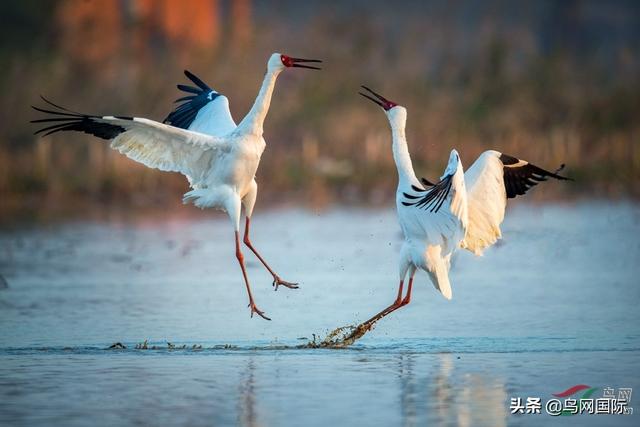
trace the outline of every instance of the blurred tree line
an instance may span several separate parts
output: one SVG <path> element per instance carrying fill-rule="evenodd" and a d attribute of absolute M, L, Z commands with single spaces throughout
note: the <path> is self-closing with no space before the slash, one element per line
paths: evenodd
<path fill-rule="evenodd" d="M 38 140 L 29 121 L 38 115 L 29 108 L 39 102 L 39 93 L 69 108 L 95 114 L 138 115 L 162 121 L 179 95 L 174 84 L 184 82 L 182 70 L 188 68 L 230 98 L 232 113 L 238 122 L 252 104 L 265 70 L 266 58 L 274 51 L 326 60 L 322 72 L 295 70 L 281 75 L 265 127 L 267 146 L 258 175 L 261 203 L 276 202 L 321 205 L 333 202 L 379 204 L 392 200 L 396 181 L 386 117 L 356 94 L 360 83 L 368 85 L 409 109 L 408 137 L 416 169 L 430 179 L 439 176 L 451 148 L 457 147 L 467 168 L 481 151 L 492 147 L 553 169 L 563 162 L 576 184 L 548 186 L 533 197 L 558 197 L 570 194 L 600 197 L 638 197 L 640 193 L 640 3 L 633 1 L 459 1 L 397 2 L 355 0 L 350 2 L 219 0 L 70 0 L 48 1 L 27 0 L 0 3 L 1 35 L 0 215 L 39 214 L 52 210 L 73 211 L 77 205 L 142 207 L 175 206 L 188 185 L 181 175 L 149 170 L 110 150 L 105 142 L 86 135 L 60 134 Z"/>

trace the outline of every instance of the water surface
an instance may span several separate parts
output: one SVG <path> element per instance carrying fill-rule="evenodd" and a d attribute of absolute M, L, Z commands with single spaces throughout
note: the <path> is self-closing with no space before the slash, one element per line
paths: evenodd
<path fill-rule="evenodd" d="M 246 256 L 256 302 L 274 321 L 249 318 L 245 291 L 234 256 L 233 235 L 226 218 L 212 215 L 212 220 L 140 220 L 110 223 L 79 222 L 2 231 L 0 235 L 0 271 L 10 286 L 0 290 L 0 423 L 12 425 L 302 425 L 426 425 L 538 425 L 543 422 L 567 425 L 638 425 L 637 416 L 586 415 L 554 418 L 547 415 L 509 415 L 510 397 L 540 396 L 545 400 L 577 383 L 598 387 L 640 387 L 639 302 L 640 208 L 632 204 L 603 202 L 568 205 L 514 205 L 503 227 L 504 240 L 480 258 L 464 252 L 454 259 L 452 273 L 453 301 L 440 297 L 423 273 L 418 276 L 411 304 L 383 321 L 352 348 L 344 350 L 287 349 L 339 326 L 362 321 L 394 300 L 397 283 L 397 255 L 401 240 L 393 210 L 274 211 L 257 213 L 253 223 L 253 241 L 284 279 L 301 282 L 301 290 L 272 290 L 270 277 L 248 252 Z M 135 345 L 146 339 L 159 350 L 135 350 Z M 122 342 L 128 349 L 104 350 L 113 342 Z M 167 342 L 189 346 L 185 349 L 168 349 Z"/>

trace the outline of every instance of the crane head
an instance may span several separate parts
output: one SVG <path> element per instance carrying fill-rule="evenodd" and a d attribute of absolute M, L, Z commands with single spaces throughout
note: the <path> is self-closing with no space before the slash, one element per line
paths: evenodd
<path fill-rule="evenodd" d="M 320 70 L 321 68 L 311 65 L 307 65 L 310 63 L 321 63 L 321 60 L 313 59 L 308 59 L 291 57 L 287 55 L 276 53 L 274 53 L 269 60 L 268 65 L 269 68 L 277 69 L 281 70 L 285 68 L 305 68 L 309 69 Z"/>
<path fill-rule="evenodd" d="M 377 104 L 382 107 L 386 112 L 399 105 L 398 104 L 383 97 L 364 85 L 360 86 L 368 92 L 373 95 L 373 97 L 365 93 L 359 92 L 359 94 Z"/>

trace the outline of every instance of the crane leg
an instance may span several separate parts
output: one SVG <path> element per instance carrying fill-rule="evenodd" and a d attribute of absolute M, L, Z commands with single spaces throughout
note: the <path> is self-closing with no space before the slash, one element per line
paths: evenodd
<path fill-rule="evenodd" d="M 239 232 L 235 230 L 236 256 L 241 268 L 247 291 L 249 299 L 249 306 L 251 310 L 251 316 L 252 318 L 254 313 L 267 320 L 272 320 L 265 315 L 262 311 L 258 309 L 254 301 L 251 290 L 246 270 L 244 263 L 244 257 L 240 249 L 240 243 Z"/>
<path fill-rule="evenodd" d="M 247 215 L 246 220 L 244 238 L 243 240 L 246 245 L 256 256 L 273 277 L 273 281 L 272 285 L 277 290 L 280 285 L 284 286 L 291 289 L 295 289 L 299 288 L 298 283 L 294 283 L 282 280 L 272 269 L 264 259 L 259 253 L 253 246 L 250 240 L 249 234 L 250 230 L 250 217 Z"/>
<path fill-rule="evenodd" d="M 400 280 L 397 297 L 395 301 L 390 305 L 363 323 L 366 324 L 374 323 L 391 312 L 395 310 L 401 306 L 402 302 L 402 295 L 404 280 Z"/>
<path fill-rule="evenodd" d="M 403 280 L 400 281 L 397 298 L 392 304 L 362 324 L 370 324 L 374 323 L 396 310 L 410 303 L 410 299 L 412 290 L 415 269 L 412 269 L 410 276 L 406 296 L 402 299 L 403 284 Z"/>
<path fill-rule="evenodd" d="M 403 306 L 409 304 L 411 299 L 411 295 L 413 282 L 413 273 L 410 278 L 408 286 L 407 293 L 401 303 L 400 306 Z"/>

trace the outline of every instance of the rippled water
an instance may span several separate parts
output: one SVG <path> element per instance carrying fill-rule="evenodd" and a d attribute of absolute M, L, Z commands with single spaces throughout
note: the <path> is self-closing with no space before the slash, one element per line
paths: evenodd
<path fill-rule="evenodd" d="M 387 318 L 349 350 L 289 349 L 336 327 L 362 321 L 393 301 L 396 290 L 397 252 L 401 242 L 393 211 L 337 210 L 319 213 L 287 210 L 258 213 L 253 224 L 253 242 L 285 279 L 301 282 L 301 289 L 272 291 L 270 276 L 246 253 L 256 302 L 274 321 L 249 318 L 244 287 L 235 261 L 231 231 L 226 219 L 218 215 L 207 221 L 156 220 L 109 223 L 77 223 L 0 232 L 0 271 L 10 287 L 0 290 L 0 425 L 327 425 L 510 425 L 550 423 L 566 425 L 638 425 L 638 416 L 585 415 L 554 418 L 547 415 L 509 415 L 510 397 L 540 396 L 545 400 L 577 383 L 598 387 L 640 387 L 639 302 L 640 206 L 601 202 L 571 206 L 518 204 L 507 214 L 503 242 L 479 258 L 463 252 L 455 259 L 452 271 L 453 301 L 447 301 L 419 274 L 411 304 Z M 146 339 L 156 350 L 138 350 L 133 347 Z M 122 342 L 128 349 L 105 350 L 113 342 Z M 167 341 L 176 346 L 187 345 L 186 349 L 167 349 Z"/>

